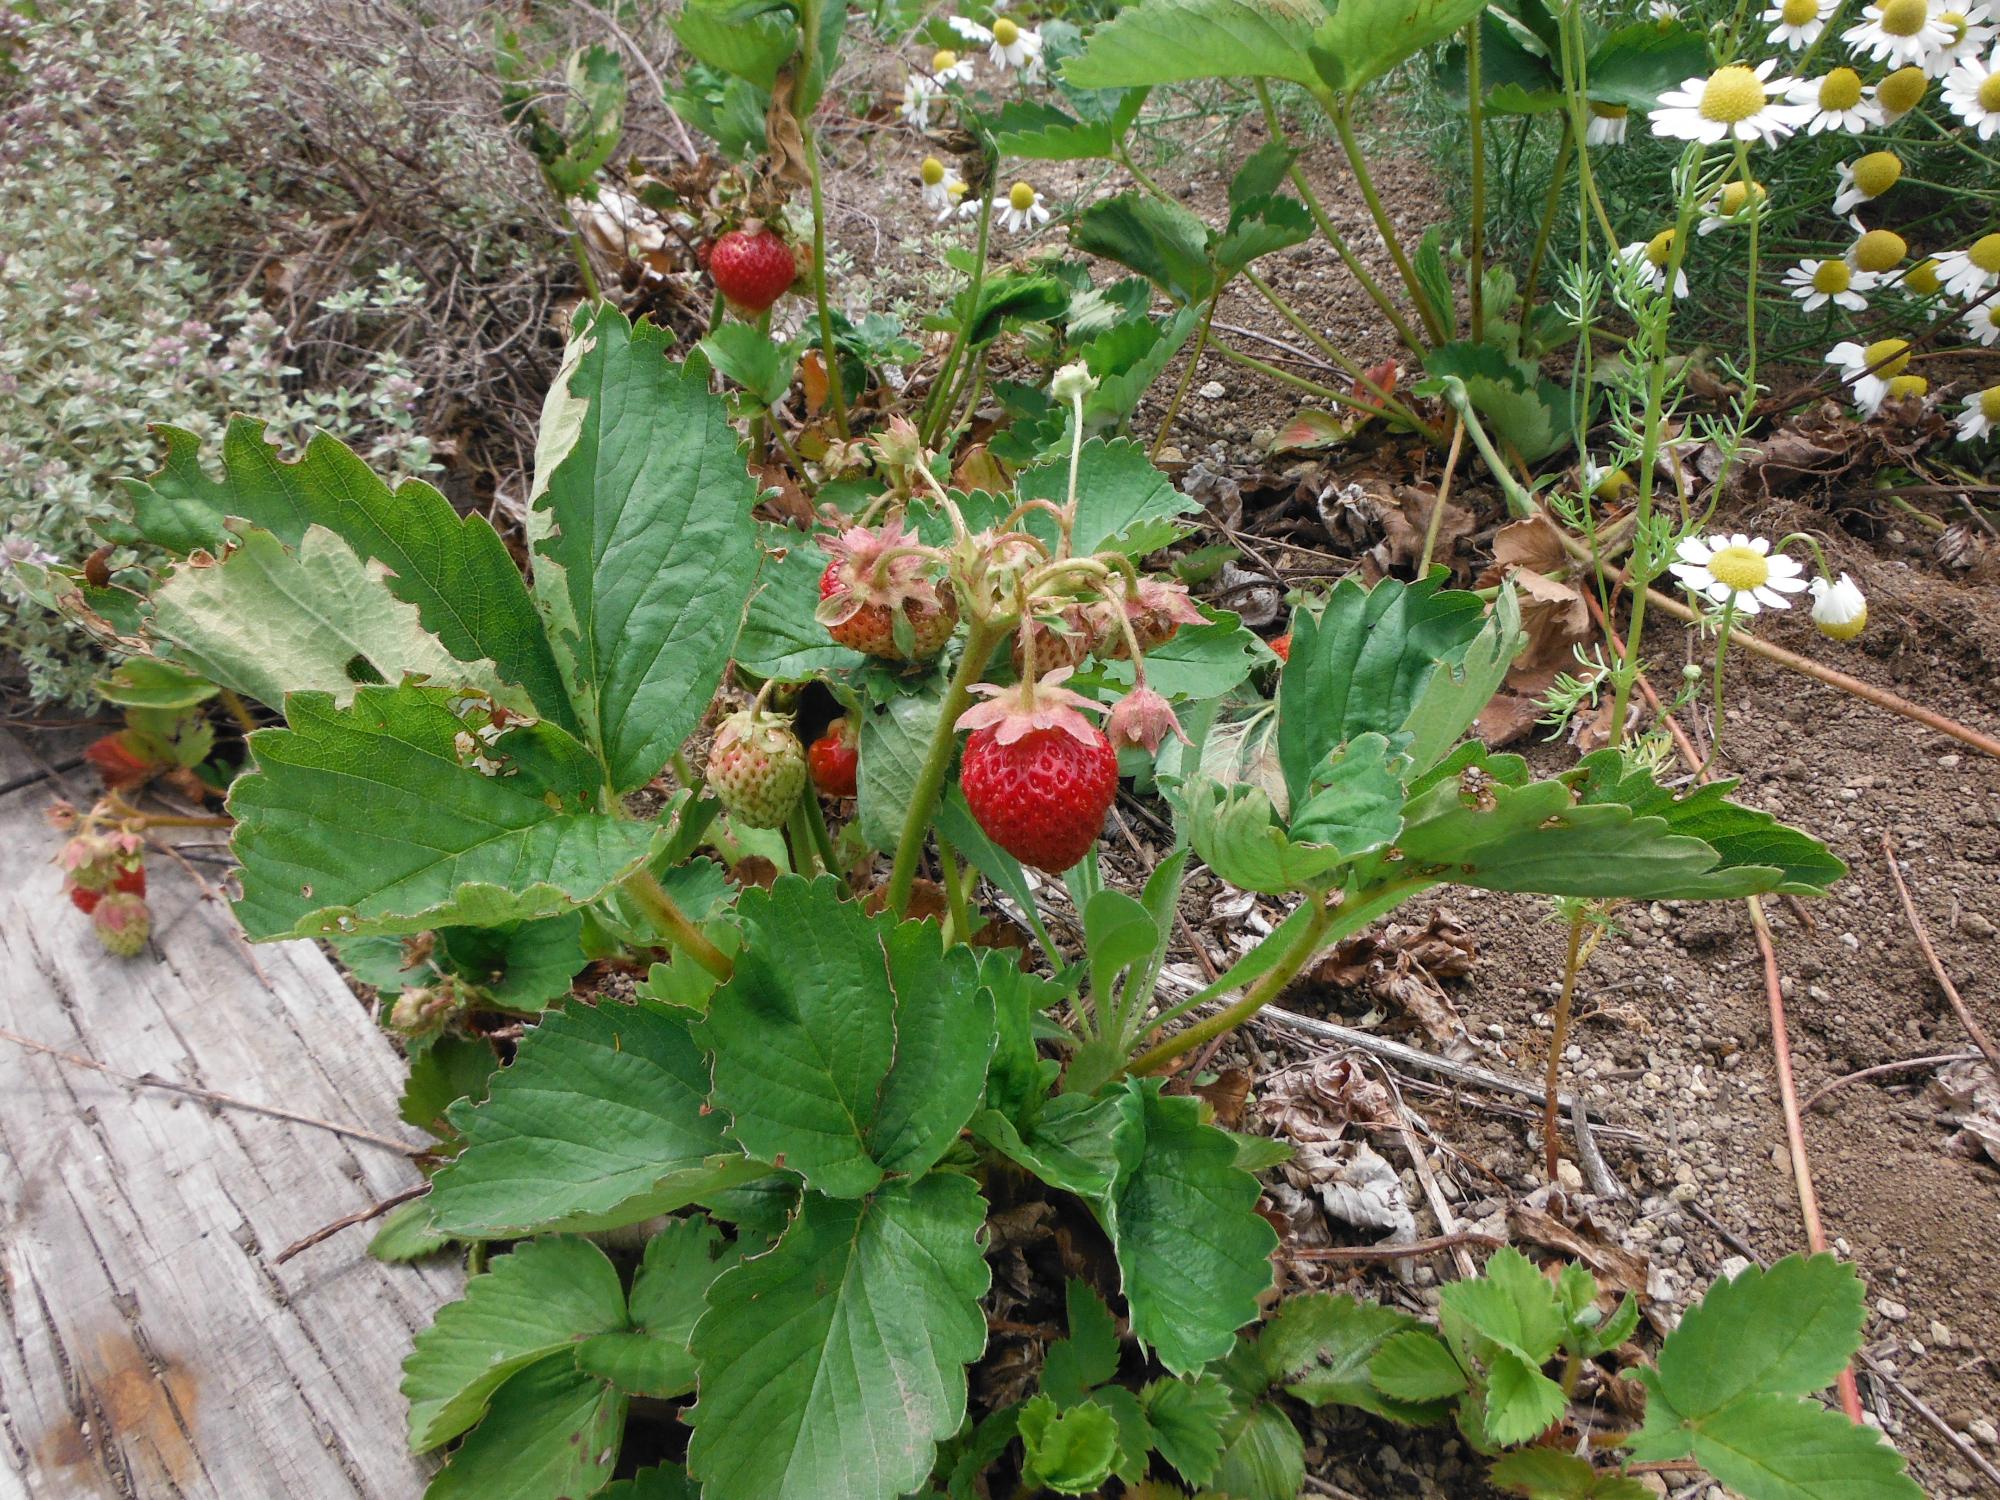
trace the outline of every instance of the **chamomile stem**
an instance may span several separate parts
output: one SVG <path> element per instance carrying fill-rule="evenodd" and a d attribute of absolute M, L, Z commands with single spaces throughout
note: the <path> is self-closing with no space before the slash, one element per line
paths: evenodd
<path fill-rule="evenodd" d="M 1541 270 L 1552 234 L 1554 221 L 1560 207 L 1567 170 L 1575 147 L 1575 134 L 1565 116 L 1555 165 L 1551 174 L 1543 211 L 1522 292 L 1520 324 L 1524 336 L 1531 331 L 1531 318 Z"/>
<path fill-rule="evenodd" d="M 956 722 L 971 704 L 973 686 L 980 681 L 997 645 L 1005 637 L 1006 628 L 977 618 L 969 626 L 964 650 L 945 694 L 927 754 L 912 792 L 896 847 L 884 908 L 899 918 L 907 907 L 919 856 L 956 747 Z"/>
<path fill-rule="evenodd" d="M 969 284 L 964 296 L 965 313 L 953 335 L 951 344 L 932 389 L 920 428 L 921 441 L 927 449 L 938 441 L 938 425 L 951 409 L 947 402 L 947 392 L 955 383 L 958 363 L 969 340 L 972 324 L 977 315 L 986 272 L 994 194 L 990 191 L 982 196 L 978 215 L 974 263 Z"/>
<path fill-rule="evenodd" d="M 1468 291 L 1470 334 L 1473 343 L 1482 342 L 1485 327 L 1483 285 L 1485 254 L 1485 146 L 1481 54 L 1481 30 L 1484 23 L 1484 10 L 1466 26 L 1465 37 L 1468 97 L 1467 115 L 1470 163 L 1470 241 L 1468 249 Z"/>

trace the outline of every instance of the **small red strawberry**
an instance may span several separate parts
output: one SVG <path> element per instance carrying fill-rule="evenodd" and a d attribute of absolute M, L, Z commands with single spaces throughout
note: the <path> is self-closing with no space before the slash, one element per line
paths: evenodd
<path fill-rule="evenodd" d="M 1288 662 L 1292 639 L 1291 633 L 1287 632 L 1267 642 L 1270 649 L 1282 662 Z"/>
<path fill-rule="evenodd" d="M 145 897 L 147 888 L 146 875 L 143 865 L 135 865 L 121 871 L 114 880 L 112 889 L 118 892 Z"/>
<path fill-rule="evenodd" d="M 115 956 L 128 958 L 136 956 L 144 950 L 150 933 L 150 912 L 143 897 L 123 892 L 113 892 L 103 896 L 91 915 L 93 927 L 103 947 Z"/>
<path fill-rule="evenodd" d="M 825 735 L 814 741 L 807 752 L 812 780 L 822 793 L 832 797 L 853 797 L 857 793 L 858 743 L 847 719 L 842 717 L 834 720 Z"/>
<path fill-rule="evenodd" d="M 91 915 L 101 901 L 103 893 L 79 886 L 68 887 L 69 898 L 78 911 Z"/>
<path fill-rule="evenodd" d="M 788 721 L 753 707 L 727 716 L 717 730 L 706 765 L 706 782 L 729 812 L 752 827 L 771 828 L 782 826 L 803 790 L 807 773 L 805 754 Z"/>
<path fill-rule="evenodd" d="M 973 731 L 965 749 L 961 786 L 977 823 L 997 844 L 1025 864 L 1056 875 L 1080 861 L 1097 840 L 1118 786 L 1117 755 L 1105 733 L 1084 718 L 1080 710 L 1099 706 L 1061 685 L 1072 669 L 1059 667 L 1037 683 L 1002 689 L 983 684 L 973 689 L 989 698 L 961 715 L 956 727 Z"/>
<path fill-rule="evenodd" d="M 797 276 L 797 263 L 792 251 L 779 236 L 754 220 L 745 227 L 727 232 L 716 239 L 709 253 L 708 268 L 710 276 L 727 301 L 740 308 L 759 314 L 772 306 L 790 287 Z"/>
<path fill-rule="evenodd" d="M 821 536 L 818 540 L 831 559 L 820 580 L 820 604 L 815 614 L 836 642 L 863 653 L 892 660 L 924 660 L 937 654 L 949 640 L 958 620 L 955 596 L 929 576 L 935 560 L 897 520 L 877 528 L 850 527 L 836 536 Z M 896 614 L 900 611 L 907 620 L 913 649 L 906 651 L 896 642 Z"/>

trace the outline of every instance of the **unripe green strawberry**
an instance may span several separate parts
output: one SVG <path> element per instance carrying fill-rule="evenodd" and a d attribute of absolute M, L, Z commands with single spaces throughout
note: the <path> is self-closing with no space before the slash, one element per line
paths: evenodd
<path fill-rule="evenodd" d="M 91 913 L 93 927 L 104 948 L 115 956 L 127 958 L 136 956 L 144 950 L 150 934 L 150 913 L 144 898 L 126 892 L 112 891 L 102 897 Z"/>
<path fill-rule="evenodd" d="M 775 828 L 783 825 L 804 789 L 807 773 L 806 753 L 787 720 L 753 708 L 729 715 L 718 728 L 707 760 L 706 782 L 729 812 L 752 827 Z"/>

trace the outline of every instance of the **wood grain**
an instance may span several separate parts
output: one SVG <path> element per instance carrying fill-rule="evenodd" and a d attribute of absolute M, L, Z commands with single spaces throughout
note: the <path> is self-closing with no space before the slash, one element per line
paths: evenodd
<path fill-rule="evenodd" d="M 462 1285 L 455 1266 L 383 1267 L 365 1256 L 366 1230 L 339 1235 L 278 1267 L 275 1252 L 311 1230 L 415 1182 L 415 1167 L 392 1151 L 307 1126 L 127 1084 L 22 1048 L 0 1043 L 0 1500 L 196 1500 L 416 1500 L 431 1468 L 407 1454 L 399 1368 L 413 1336 Z M 206 899 L 170 860 L 148 861 L 156 933 L 149 953 L 131 961 L 108 957 L 64 896 L 52 858 L 60 843 L 42 819 L 53 790 L 39 783 L 0 796 L 0 1026 L 128 1074 L 161 1077 L 418 1142 L 395 1118 L 403 1065 L 326 958 L 309 942 L 258 946 L 254 967 L 222 903 Z M 36 768 L 19 743 L 0 735 L 0 785 Z"/>

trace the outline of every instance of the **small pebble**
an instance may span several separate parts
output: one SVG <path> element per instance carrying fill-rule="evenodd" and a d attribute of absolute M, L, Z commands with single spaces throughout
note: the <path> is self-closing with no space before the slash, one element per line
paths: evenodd
<path fill-rule="evenodd" d="M 1887 1297 L 1876 1298 L 1876 1310 L 1883 1317 L 1891 1322 L 1902 1323 L 1909 1318 L 1909 1310 L 1905 1305 Z"/>

